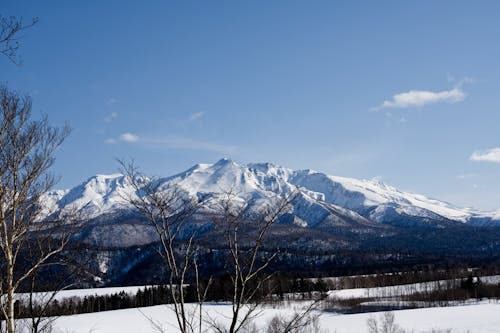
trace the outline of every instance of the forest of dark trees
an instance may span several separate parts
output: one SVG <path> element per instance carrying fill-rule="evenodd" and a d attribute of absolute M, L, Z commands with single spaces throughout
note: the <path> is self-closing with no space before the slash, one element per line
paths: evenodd
<path fill-rule="evenodd" d="M 441 280 L 458 279 L 462 281 L 459 285 L 451 284 L 443 289 L 431 290 L 404 296 L 402 300 L 428 306 L 445 306 L 452 302 L 463 301 L 474 298 L 479 299 L 485 298 L 496 299 L 500 298 L 500 285 L 481 283 L 480 278 L 478 283 L 473 282 L 472 277 L 479 276 L 488 276 L 500 274 L 500 265 L 489 265 L 472 270 L 464 267 L 457 267 L 451 270 L 434 270 L 401 272 L 397 273 L 348 276 L 333 278 L 292 278 L 278 274 L 269 279 L 267 283 L 262 285 L 255 296 L 260 303 L 272 303 L 295 300 L 308 300 L 322 298 L 327 291 L 337 289 L 381 287 L 391 285 L 401 285 Z M 122 292 L 106 295 L 90 295 L 83 297 L 73 297 L 52 301 L 44 310 L 44 316 L 60 316 L 158 305 L 171 303 L 169 286 L 164 285 L 142 287 L 135 293 Z M 229 276 L 221 276 L 212 279 L 205 302 L 225 302 L 230 301 L 232 284 Z M 30 308 L 27 304 L 16 303 L 16 318 L 28 318 L 40 313 L 42 309 L 36 306 Z M 367 310 L 358 306 L 357 299 L 346 301 L 326 302 L 325 307 L 350 307 L 349 313 Z M 193 285 L 186 285 L 186 302 L 197 302 L 196 291 Z M 206 284 L 207 280 L 201 283 Z"/>

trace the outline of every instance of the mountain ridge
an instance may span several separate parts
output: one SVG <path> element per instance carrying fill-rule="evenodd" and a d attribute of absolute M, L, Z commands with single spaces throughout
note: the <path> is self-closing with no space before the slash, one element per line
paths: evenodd
<path fill-rule="evenodd" d="M 389 224 L 402 223 L 410 218 L 414 223 L 425 224 L 427 220 L 436 223 L 459 223 L 479 226 L 500 225 L 500 212 L 484 212 L 468 208 L 460 208 L 440 200 L 432 199 L 420 194 L 415 194 L 401 191 L 392 186 L 378 180 L 366 180 L 328 175 L 311 169 L 295 170 L 279 166 L 272 163 L 258 163 L 238 164 L 226 157 L 212 164 L 197 164 L 182 172 L 158 180 L 164 190 L 177 186 L 188 195 L 195 196 L 202 194 L 209 194 L 216 196 L 231 189 L 240 198 L 246 200 L 252 197 L 257 204 L 263 204 L 272 200 L 291 194 L 296 188 L 300 189 L 301 196 L 294 205 L 293 214 L 308 226 L 317 225 L 324 216 L 319 217 L 324 210 L 343 211 L 342 215 L 356 216 L 358 220 L 365 219 L 373 222 Z M 109 175 L 96 175 L 70 189 L 50 191 L 43 199 L 47 205 L 46 211 L 55 211 L 70 206 L 82 210 L 91 218 L 128 208 L 123 199 L 123 194 L 134 194 L 135 190 L 126 177 L 120 173 Z"/>
<path fill-rule="evenodd" d="M 480 260 L 496 260 L 500 251 L 500 219 L 495 214 L 457 207 L 422 195 L 403 192 L 380 181 L 362 180 L 328 175 L 314 170 L 295 170 L 268 163 L 252 163 L 241 165 L 225 158 L 212 164 L 198 164 L 184 171 L 171 176 L 153 179 L 161 191 L 168 191 L 175 186 L 181 195 L 209 198 L 199 211 L 186 223 L 187 228 L 195 227 L 199 230 L 198 243 L 204 254 L 204 269 L 211 272 L 221 270 L 218 257 L 225 244 L 212 219 L 217 215 L 217 205 L 211 201 L 225 196 L 229 190 L 238 201 L 247 203 L 248 217 L 294 193 L 289 209 L 282 213 L 266 234 L 266 249 L 280 248 L 282 251 L 272 269 L 293 272 L 303 270 L 338 273 L 338 269 L 374 269 L 396 265 L 406 265 L 412 269 L 419 264 L 437 263 L 448 265 L 452 259 L 462 263 L 465 257 L 473 265 L 480 264 Z M 66 208 L 79 210 L 85 218 L 75 238 L 80 244 L 77 256 L 83 262 L 89 263 L 96 272 L 90 283 L 104 284 L 113 283 L 158 283 L 158 277 L 163 275 L 161 259 L 157 256 L 158 234 L 152 225 L 124 201 L 124 197 L 141 195 L 126 176 L 119 174 L 93 176 L 71 189 L 50 191 L 44 198 L 46 216 L 56 216 L 59 210 Z"/>

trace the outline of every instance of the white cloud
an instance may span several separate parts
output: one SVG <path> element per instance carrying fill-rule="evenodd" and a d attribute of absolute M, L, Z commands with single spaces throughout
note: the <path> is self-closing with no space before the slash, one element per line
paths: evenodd
<path fill-rule="evenodd" d="M 478 150 L 474 151 L 470 157 L 470 160 L 475 161 L 484 161 L 489 162 L 500 163 L 500 148 L 492 148 L 490 149 L 482 150 Z"/>
<path fill-rule="evenodd" d="M 132 133 L 127 132 L 122 134 L 118 137 L 119 141 L 128 142 L 135 142 L 139 141 L 139 137 L 136 135 Z"/>
<path fill-rule="evenodd" d="M 131 143 L 136 142 L 140 140 L 139 136 L 136 135 L 132 133 L 127 132 L 122 134 L 117 138 L 109 138 L 105 140 L 105 143 L 108 144 L 116 144 L 120 142 L 127 142 Z"/>
<path fill-rule="evenodd" d="M 118 117 L 118 113 L 117 112 L 113 112 L 111 113 L 104 118 L 104 121 L 108 123 L 112 121 L 113 120 Z"/>
<path fill-rule="evenodd" d="M 192 113 L 189 118 L 189 121 L 195 121 L 201 119 L 205 114 L 205 112 L 195 112 L 197 113 Z"/>
<path fill-rule="evenodd" d="M 456 103 L 464 100 L 466 95 L 459 86 L 458 86 L 450 90 L 441 91 L 437 92 L 421 90 L 411 90 L 407 92 L 396 94 L 392 97 L 392 100 L 386 100 L 379 106 L 372 109 L 374 110 L 380 110 L 386 108 L 401 108 L 422 107 L 426 105 L 442 102 L 451 103 Z"/>

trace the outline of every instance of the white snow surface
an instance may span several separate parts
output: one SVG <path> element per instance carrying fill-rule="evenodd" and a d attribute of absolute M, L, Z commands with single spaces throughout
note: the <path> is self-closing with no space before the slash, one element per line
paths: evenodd
<path fill-rule="evenodd" d="M 228 159 L 223 159 L 213 164 L 198 164 L 184 172 L 160 180 L 162 189 L 168 189 L 175 185 L 193 197 L 202 194 L 216 195 L 229 191 L 244 199 L 252 198 L 256 205 L 263 205 L 293 192 L 296 188 L 300 188 L 306 200 L 346 208 L 378 222 L 382 222 L 392 214 L 398 214 L 434 218 L 444 218 L 460 222 L 466 222 L 473 217 L 483 218 L 500 219 L 500 210 L 496 212 L 481 212 L 468 208 L 459 208 L 447 203 L 420 195 L 403 192 L 382 182 L 374 180 L 362 180 L 328 175 L 311 170 L 294 170 L 267 163 L 251 163 L 243 166 Z M 125 207 L 124 196 L 136 195 L 128 179 L 119 173 L 111 175 L 98 175 L 69 190 L 49 192 L 44 199 L 47 212 L 66 207 L 83 209 L 87 216 L 92 217 Z"/>
<path fill-rule="evenodd" d="M 145 286 L 140 286 L 111 287 L 100 288 L 78 289 L 69 289 L 58 291 L 53 298 L 55 300 L 61 301 L 61 300 L 75 297 L 82 298 L 86 296 L 100 296 L 116 294 L 122 292 L 122 291 L 130 295 L 134 295 L 140 290 L 145 288 Z M 39 299 L 45 302 L 53 296 L 53 292 L 39 292 L 34 294 L 34 300 Z M 21 300 L 28 300 L 29 296 L 29 293 L 16 293 L 16 299 Z"/>
<path fill-rule="evenodd" d="M 333 290 L 328 292 L 330 298 L 342 299 L 363 298 L 377 297 L 378 298 L 385 298 L 409 295 L 422 292 L 427 292 L 435 290 L 444 290 L 449 286 L 458 287 L 461 285 L 462 279 L 454 279 L 450 280 L 441 280 L 417 283 L 367 288 L 360 288 Z M 500 283 L 500 275 L 494 275 L 492 276 L 488 276 L 480 277 L 482 283 L 495 284 Z"/>
<path fill-rule="evenodd" d="M 471 305 L 450 307 L 442 307 L 394 311 L 396 323 L 407 330 L 412 330 L 416 333 L 436 329 L 451 329 L 456 333 L 468 332 L 473 333 L 486 333 L 499 332 L 500 322 L 500 303 L 481 303 Z M 58 332 L 89 333 L 149 333 L 154 331 L 151 324 L 151 319 L 163 327 L 165 332 L 179 332 L 175 327 L 175 316 L 171 308 L 165 305 L 144 308 L 120 310 L 60 317 L 54 322 Z M 342 315 L 334 313 L 322 312 L 319 318 L 320 325 L 326 332 L 347 333 L 357 333 L 368 332 L 366 322 L 370 317 L 378 318 L 381 313 L 370 313 L 347 315 Z M 265 332 L 268 320 L 277 315 L 288 316 L 301 307 L 300 303 L 293 303 L 290 305 L 279 308 L 266 307 L 255 322 L 260 330 Z M 229 304 L 207 304 L 204 308 L 206 312 L 205 316 L 215 318 L 218 322 L 227 323 L 231 309 Z"/>
<path fill-rule="evenodd" d="M 493 300 L 485 300 L 464 305 L 445 307 L 439 307 L 394 311 L 396 323 L 408 331 L 414 330 L 414 333 L 427 332 L 433 329 L 452 329 L 454 333 L 460 333 L 468 331 L 472 333 L 480 333 L 499 332 L 500 322 L 500 302 Z M 176 319 L 171 305 L 161 305 L 157 306 L 66 316 L 62 316 L 56 319 L 54 333 L 70 332 L 75 333 L 128 333 L 153 332 L 152 321 L 164 328 L 164 332 L 179 332 L 175 327 Z M 378 288 L 364 288 L 330 291 L 330 297 L 342 298 L 365 297 L 387 297 L 412 293 L 418 291 L 435 289 L 441 284 L 456 280 L 444 280 L 397 286 L 390 286 Z M 382 313 L 367 313 L 347 315 L 317 310 L 313 314 L 320 314 L 319 323 L 326 332 L 346 333 L 355 332 L 367 332 L 366 322 L 370 317 L 379 318 Z M 259 311 L 260 315 L 255 321 L 259 331 L 264 331 L 270 319 L 277 315 L 286 317 L 305 308 L 310 303 L 306 301 L 291 301 L 272 306 L 263 306 Z M 109 295 L 123 291 L 132 295 L 145 286 L 132 286 L 128 287 L 117 287 L 63 290 L 57 294 L 56 299 L 60 301 L 67 298 L 95 295 Z M 231 313 L 231 305 L 227 303 L 206 303 L 203 308 L 205 319 L 210 318 L 214 319 L 218 322 L 227 324 Z M 500 282 L 500 276 L 491 276 L 481 277 L 483 282 L 496 283 Z M 198 309 L 195 304 L 187 304 L 188 308 L 193 311 Z M 28 295 L 18 294 L 18 299 Z M 39 297 L 47 297 L 42 292 Z"/>

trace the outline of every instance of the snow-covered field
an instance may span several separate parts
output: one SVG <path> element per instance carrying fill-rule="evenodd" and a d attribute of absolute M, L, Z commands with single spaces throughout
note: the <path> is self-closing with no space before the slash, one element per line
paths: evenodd
<path fill-rule="evenodd" d="M 340 299 L 358 298 L 379 297 L 392 297 L 412 294 L 412 293 L 435 290 L 440 288 L 444 288 L 451 284 L 460 285 L 460 278 L 453 280 L 443 280 L 419 283 L 371 288 L 362 288 L 334 290 L 329 292 L 329 297 Z M 64 299 L 73 297 L 98 296 L 109 295 L 124 292 L 130 295 L 135 295 L 139 289 L 144 289 L 145 286 L 127 286 L 125 287 L 113 287 L 82 289 L 70 289 L 57 292 L 54 298 L 60 301 Z M 500 275 L 481 277 L 481 282 L 495 284 L 500 283 Z M 51 293 L 34 293 L 46 301 L 51 295 Z M 29 294 L 18 293 L 15 298 L 22 300 L 28 298 Z"/>
<path fill-rule="evenodd" d="M 496 301 L 484 301 L 477 303 L 471 300 L 467 305 L 392 311 L 395 315 L 397 324 L 409 331 L 420 332 L 427 332 L 433 329 L 452 329 L 454 333 L 468 332 L 473 333 L 500 332 L 500 303 Z M 128 309 L 59 317 L 54 322 L 55 328 L 54 333 L 124 333 L 159 332 L 152 326 L 153 322 L 163 328 L 163 332 L 176 332 L 175 323 L 175 315 L 169 304 L 151 307 Z M 383 299 L 425 291 L 429 291 L 460 283 L 458 279 L 436 281 L 404 285 L 373 288 L 366 288 L 335 290 L 328 293 L 330 298 L 340 299 L 377 297 Z M 368 332 L 366 321 L 371 317 L 378 318 L 382 313 L 342 314 L 317 310 L 314 314 L 320 314 L 319 321 L 321 328 L 328 332 L 344 333 L 355 332 Z M 268 322 L 276 315 L 286 317 L 304 308 L 307 302 L 302 301 L 292 301 L 286 305 L 275 307 L 269 306 L 262 308 L 261 314 L 255 322 L 260 331 L 264 332 Z M 145 286 L 133 286 L 129 287 L 120 287 L 66 290 L 59 292 L 55 298 L 61 300 L 65 298 L 80 297 L 91 295 L 109 295 L 123 291 L 129 294 L 134 294 Z M 225 323 L 230 319 L 231 308 L 230 304 L 209 303 L 204 306 L 204 317 L 214 322 Z M 500 276 L 481 277 L 483 282 L 492 283 L 500 283 Z M 195 305 L 189 305 L 192 311 L 196 310 Z M 19 294 L 17 298 L 22 298 L 23 294 Z M 209 328 L 209 324 L 205 324 L 205 328 Z"/>
<path fill-rule="evenodd" d="M 429 291 L 444 288 L 452 283 L 459 287 L 461 279 L 443 280 L 419 283 L 400 285 L 371 288 L 359 288 L 334 290 L 329 292 L 329 297 L 340 299 L 378 297 L 390 297 L 408 295 L 417 292 Z M 83 289 L 70 289 L 57 292 L 54 298 L 60 301 L 66 298 L 77 297 L 82 298 L 86 296 L 98 296 L 109 295 L 124 292 L 131 295 L 136 294 L 138 290 L 143 289 L 147 286 L 127 286 L 125 287 L 111 287 Z M 500 283 L 500 275 L 481 277 L 481 282 L 495 284 Z M 51 296 L 50 293 L 34 293 L 39 297 L 46 299 Z M 29 294 L 18 293 L 16 299 L 27 299 Z"/>
<path fill-rule="evenodd" d="M 122 292 L 132 295 L 136 294 L 138 290 L 146 288 L 144 286 L 128 286 L 124 287 L 111 287 L 101 288 L 79 289 L 74 289 L 62 290 L 56 293 L 53 299 L 60 301 L 64 299 L 74 297 L 78 297 L 82 298 L 86 296 L 99 296 L 110 295 Z M 41 292 L 39 293 L 35 293 L 35 299 L 40 298 L 45 301 L 52 296 L 52 292 L 45 293 Z M 19 293 L 15 295 L 17 299 L 22 300 L 28 299 L 29 294 Z"/>
<path fill-rule="evenodd" d="M 450 287 L 459 287 L 461 283 L 462 279 L 454 279 L 452 280 L 442 280 L 419 283 L 369 288 L 361 288 L 334 290 L 329 292 L 329 297 L 340 299 L 358 298 L 381 297 L 394 297 L 408 295 L 421 292 L 427 292 L 435 290 L 444 290 Z M 491 276 L 481 277 L 482 283 L 496 284 L 500 283 L 500 275 Z"/>
<path fill-rule="evenodd" d="M 394 311 L 396 322 L 403 328 L 417 332 L 426 331 L 433 329 L 451 329 L 456 333 L 468 331 L 472 333 L 491 333 L 500 331 L 500 303 L 482 303 L 473 305 L 450 307 Z M 61 332 L 76 333 L 149 333 L 154 332 L 150 319 L 162 324 L 165 332 L 177 332 L 172 323 L 175 323 L 174 312 L 166 305 L 143 308 L 112 311 L 61 317 L 55 321 L 55 325 Z M 337 333 L 367 332 L 366 322 L 368 318 L 373 317 L 377 318 L 380 313 L 371 313 L 348 315 L 341 315 L 332 313 L 322 312 L 319 320 L 322 328 L 328 332 Z M 278 309 L 266 308 L 256 322 L 259 328 L 265 329 L 268 321 L 274 316 L 279 314 L 285 316 L 289 315 L 293 311 L 290 307 Z M 226 322 L 230 311 L 230 305 L 210 304 L 205 307 L 207 314 L 220 322 Z"/>

